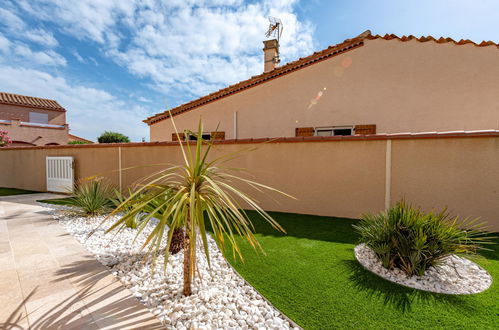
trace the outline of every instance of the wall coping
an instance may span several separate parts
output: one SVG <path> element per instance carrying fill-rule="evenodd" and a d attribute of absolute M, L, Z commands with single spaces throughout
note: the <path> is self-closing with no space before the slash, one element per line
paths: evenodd
<path fill-rule="evenodd" d="M 328 142 L 384 140 L 424 139 L 461 138 L 495 137 L 499 137 L 499 130 L 476 130 L 474 131 L 459 131 L 437 132 L 403 133 L 381 134 L 343 136 L 323 137 L 318 136 L 306 137 L 294 137 L 262 138 L 236 139 L 215 141 L 215 144 L 241 144 L 264 143 L 285 143 L 308 142 Z M 135 147 L 144 146 L 178 146 L 180 142 L 141 142 L 119 143 L 98 143 L 92 144 L 70 145 L 38 146 L 17 146 L 0 148 L 0 151 L 13 150 L 42 149 L 89 148 Z"/>

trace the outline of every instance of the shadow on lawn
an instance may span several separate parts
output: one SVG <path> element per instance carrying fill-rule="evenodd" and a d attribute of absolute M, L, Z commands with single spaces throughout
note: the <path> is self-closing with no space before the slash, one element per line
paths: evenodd
<path fill-rule="evenodd" d="M 275 229 L 258 215 L 255 211 L 246 211 L 250 218 L 255 228 L 257 234 L 266 236 L 279 237 L 291 236 L 292 237 L 331 242 L 351 244 L 358 244 L 358 235 L 351 225 L 357 223 L 358 219 L 332 217 L 278 212 L 268 212 L 286 231 L 286 234 L 280 232 Z M 483 246 L 489 250 L 480 250 L 479 254 L 489 260 L 499 260 L 499 233 L 495 232 L 490 233 L 492 244 L 487 244 Z"/>
<path fill-rule="evenodd" d="M 344 263 L 350 274 L 349 279 L 353 287 L 362 292 L 366 293 L 370 298 L 374 297 L 382 299 L 384 304 L 395 308 L 402 312 L 412 312 L 412 304 L 417 303 L 425 303 L 429 306 L 435 303 L 449 305 L 449 307 L 460 309 L 464 312 L 471 313 L 475 310 L 475 307 L 466 301 L 465 296 L 440 294 L 408 288 L 388 281 L 368 271 L 355 260 L 345 260 Z"/>
<path fill-rule="evenodd" d="M 286 234 L 280 232 L 275 229 L 258 215 L 255 211 L 246 211 L 252 222 L 255 228 L 256 233 L 264 236 L 283 237 L 288 236 L 313 240 L 351 244 L 357 244 L 358 236 L 351 226 L 359 220 L 354 219 L 319 216 L 276 212 L 268 212 L 285 230 Z"/>

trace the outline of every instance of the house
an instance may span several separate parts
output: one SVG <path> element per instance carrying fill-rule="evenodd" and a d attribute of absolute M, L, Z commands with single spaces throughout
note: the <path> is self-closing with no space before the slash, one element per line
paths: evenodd
<path fill-rule="evenodd" d="M 69 138 L 68 142 L 77 142 L 87 144 L 95 143 L 93 141 L 83 138 L 82 137 L 71 134 L 69 134 Z"/>
<path fill-rule="evenodd" d="M 150 141 L 169 141 L 177 139 L 169 117 L 171 113 L 179 130 L 196 130 L 198 121 L 201 117 L 208 137 L 219 126 L 217 135 L 211 138 L 231 139 L 306 136 L 320 136 L 389 133 L 486 130 L 499 128 L 499 45 L 492 42 L 475 43 L 469 40 L 455 41 L 449 38 L 380 36 L 367 31 L 358 36 L 280 67 L 272 59 L 278 55 L 278 44 L 276 40 L 264 41 L 264 73 L 174 108 L 157 114 L 144 120 L 150 127 Z"/>
<path fill-rule="evenodd" d="M 41 98 L 0 92 L 0 129 L 7 131 L 9 136 L 13 142 L 11 146 L 28 146 L 55 145 L 66 144 L 69 140 L 69 128 L 66 122 L 66 110 L 54 100 L 45 99 Z"/>

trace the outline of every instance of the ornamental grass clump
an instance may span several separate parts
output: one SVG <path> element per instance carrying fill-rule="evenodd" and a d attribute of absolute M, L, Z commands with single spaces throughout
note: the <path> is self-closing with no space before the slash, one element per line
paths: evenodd
<path fill-rule="evenodd" d="M 490 243 L 490 238 L 483 229 L 483 224 L 473 220 L 466 220 L 460 221 L 457 217 L 451 218 L 445 209 L 439 213 L 424 213 L 420 209 L 412 207 L 401 200 L 395 207 L 375 215 L 364 215 L 358 224 L 353 226 L 360 235 L 360 241 L 364 243 L 374 251 L 381 261 L 383 266 L 388 269 L 399 268 L 409 276 L 415 275 L 422 276 L 428 268 L 438 266 L 442 259 L 450 255 L 475 256 L 478 250 L 483 249 L 482 244 Z"/>
<path fill-rule="evenodd" d="M 69 206 L 73 206 L 79 209 L 85 216 L 90 216 L 102 214 L 110 210 L 113 206 L 111 199 L 113 192 L 112 187 L 101 179 L 97 178 L 89 181 L 82 181 L 75 185 L 73 193 L 71 197 L 65 200 L 65 204 Z"/>

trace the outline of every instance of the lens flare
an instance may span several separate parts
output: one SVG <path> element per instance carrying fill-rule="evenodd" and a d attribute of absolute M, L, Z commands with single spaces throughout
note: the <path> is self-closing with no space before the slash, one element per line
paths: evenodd
<path fill-rule="evenodd" d="M 353 61 L 351 57 L 347 57 L 342 60 L 341 65 L 344 68 L 349 68 L 352 64 Z"/>
<path fill-rule="evenodd" d="M 323 89 L 319 91 L 315 97 L 311 100 L 307 108 L 307 109 L 311 109 L 313 106 L 317 104 L 320 99 L 323 95 L 326 90 L 326 87 L 323 88 Z"/>

